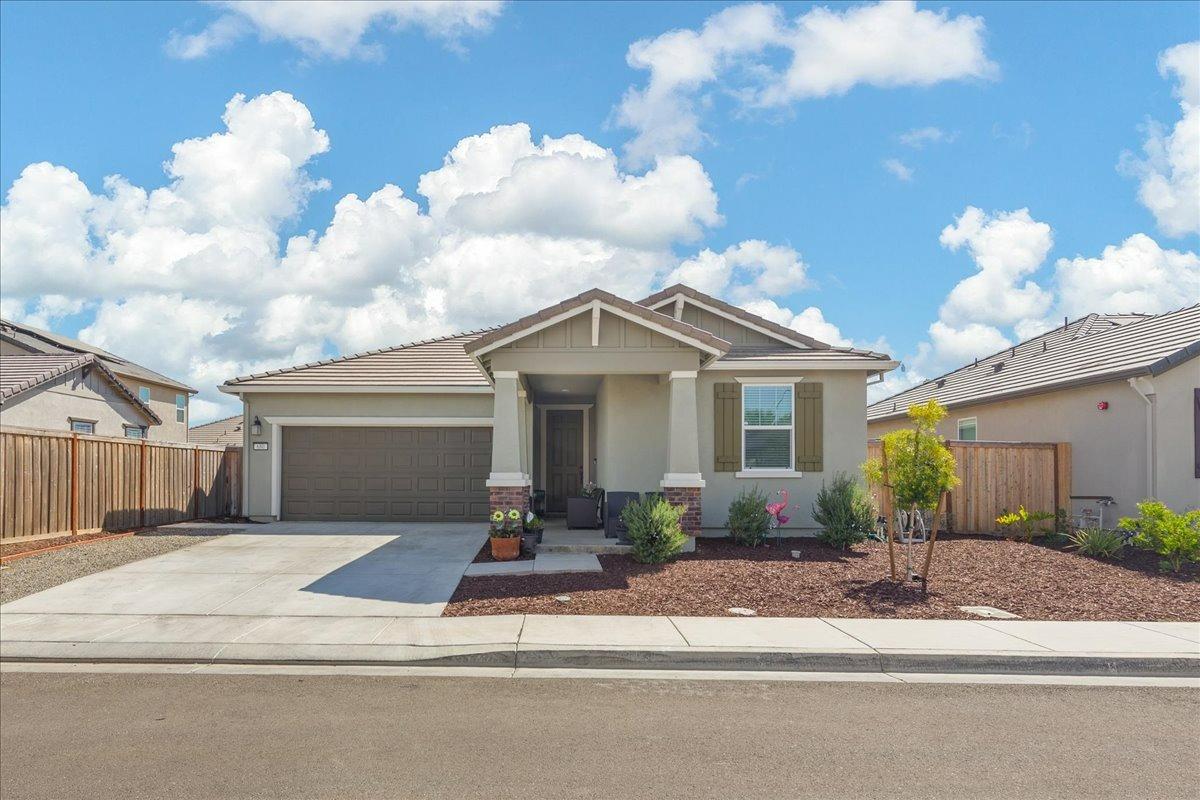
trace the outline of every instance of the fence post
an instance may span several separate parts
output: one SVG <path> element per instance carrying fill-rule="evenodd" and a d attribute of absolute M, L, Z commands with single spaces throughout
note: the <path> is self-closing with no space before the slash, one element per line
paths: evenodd
<path fill-rule="evenodd" d="M 146 520 L 147 458 L 147 452 L 146 441 L 143 437 L 139 443 L 139 515 L 139 527 L 145 527 Z"/>
<path fill-rule="evenodd" d="M 197 446 L 193 446 L 193 480 L 192 503 L 192 518 L 197 519 L 200 515 L 199 465 L 199 456 L 200 452 Z"/>
<path fill-rule="evenodd" d="M 1059 508 L 1067 510 L 1068 516 L 1071 512 L 1070 497 L 1072 490 L 1072 461 L 1071 442 L 1059 442 L 1054 444 L 1055 492 L 1056 513 Z"/>
<path fill-rule="evenodd" d="M 71 485 L 70 502 L 70 522 L 72 536 L 78 532 L 78 434 L 72 432 L 70 451 L 70 481 Z"/>

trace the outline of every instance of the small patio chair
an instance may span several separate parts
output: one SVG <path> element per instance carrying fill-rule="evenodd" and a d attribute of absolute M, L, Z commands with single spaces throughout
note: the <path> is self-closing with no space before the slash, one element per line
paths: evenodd
<path fill-rule="evenodd" d="M 627 529 L 621 517 L 621 513 L 627 504 L 639 500 L 639 493 L 635 492 L 612 491 L 607 493 L 607 499 L 604 530 L 606 538 L 617 538 L 624 543 L 628 542 Z"/>

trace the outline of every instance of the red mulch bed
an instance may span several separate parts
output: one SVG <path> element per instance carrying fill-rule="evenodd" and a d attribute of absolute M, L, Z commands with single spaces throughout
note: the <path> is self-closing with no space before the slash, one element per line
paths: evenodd
<path fill-rule="evenodd" d="M 977 618 L 959 610 L 960 605 L 990 605 L 1032 620 L 1200 620 L 1200 564 L 1189 564 L 1178 574 L 1159 572 L 1157 555 L 1129 548 L 1123 561 L 1103 561 L 1048 546 L 988 538 L 947 536 L 937 542 L 927 595 L 918 584 L 893 583 L 889 578 L 888 550 L 884 543 L 870 542 L 839 552 L 810 539 L 784 539 L 781 544 L 747 549 L 724 539 L 698 539 L 696 552 L 664 565 L 642 565 L 623 555 L 600 555 L 604 573 L 463 578 L 445 611 L 446 616 L 528 613 L 543 614 L 729 616 L 729 607 L 753 608 L 759 616 L 960 619 Z M 555 595 L 571 595 L 567 604 L 554 600 Z M 791 557 L 792 549 L 802 552 L 799 560 Z"/>

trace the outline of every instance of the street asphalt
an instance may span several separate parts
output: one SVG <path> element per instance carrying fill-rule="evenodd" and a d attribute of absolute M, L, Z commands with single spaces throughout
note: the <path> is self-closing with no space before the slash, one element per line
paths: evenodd
<path fill-rule="evenodd" d="M 842 683 L 605 679 L 500 679 L 472 677 L 5 672 L 0 675 L 0 795 L 6 800 L 84 798 L 204 798 L 490 798 L 656 798 L 722 798 L 861 798 L 1196 798 L 1196 742 L 1200 736 L 1200 689 L 1152 687 Z"/>

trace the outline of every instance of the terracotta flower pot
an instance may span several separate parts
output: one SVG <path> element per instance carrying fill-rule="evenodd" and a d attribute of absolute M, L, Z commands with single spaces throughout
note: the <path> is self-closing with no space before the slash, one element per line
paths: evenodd
<path fill-rule="evenodd" d="M 521 537 L 516 536 L 512 537 L 490 537 L 491 551 L 493 558 L 499 561 L 509 561 L 517 559 L 520 555 Z"/>

